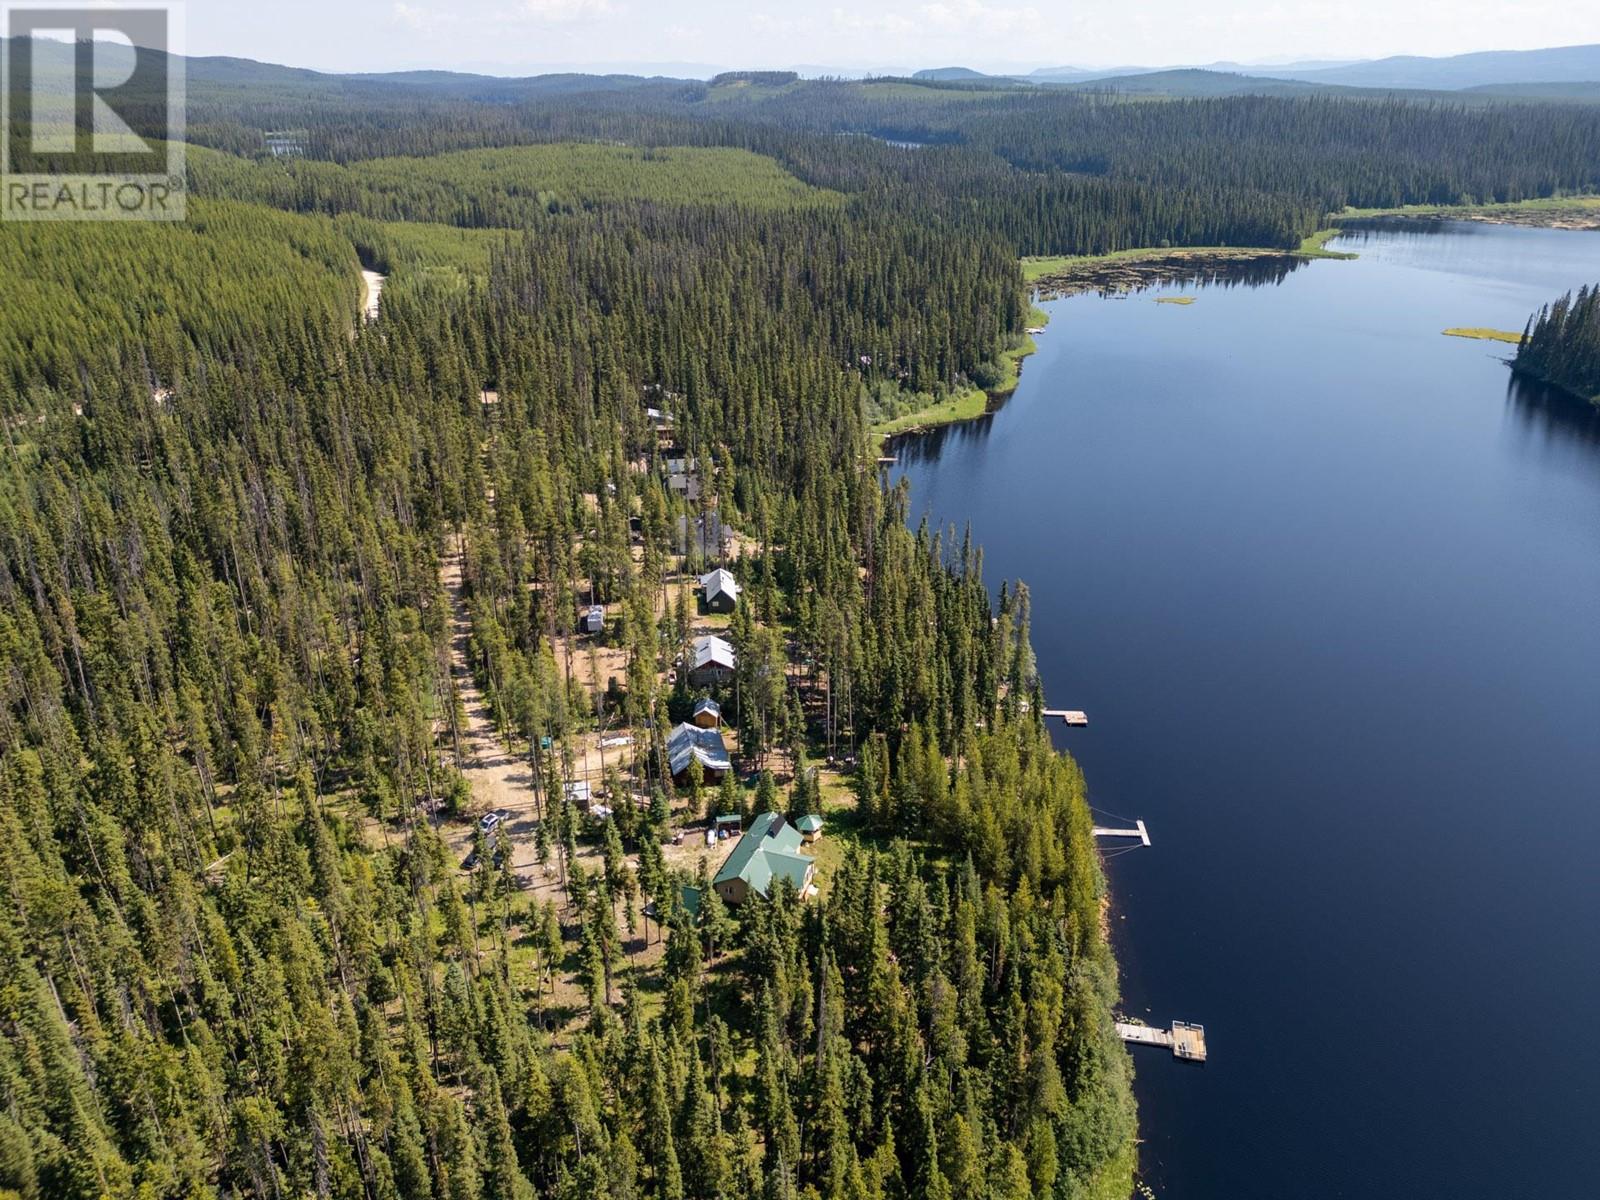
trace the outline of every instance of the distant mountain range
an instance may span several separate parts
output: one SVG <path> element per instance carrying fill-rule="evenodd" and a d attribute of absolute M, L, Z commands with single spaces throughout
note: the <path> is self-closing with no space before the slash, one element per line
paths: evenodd
<path fill-rule="evenodd" d="M 1509 99 L 1600 102 L 1600 44 L 1527 51 L 1485 52 L 1441 58 L 1405 56 L 1358 62 L 1311 61 L 1276 65 L 1245 65 L 1226 61 L 1198 67 L 1089 69 L 1066 66 L 1036 70 L 1026 75 L 995 75 L 956 65 L 920 70 L 910 78 L 932 84 L 986 88 L 1048 87 L 1184 97 L 1246 95 L 1365 94 L 1412 91 L 1451 97 L 1462 103 L 1492 103 Z M 269 86 L 328 94 L 382 87 L 487 100 L 525 99 L 578 92 L 626 90 L 647 85 L 687 81 L 669 75 L 565 72 L 520 77 L 439 70 L 418 70 L 371 74 L 338 74 L 222 56 L 187 58 L 189 86 L 219 89 Z M 46 71 L 71 70 L 71 47 L 58 43 L 40 43 L 38 64 Z M 109 45 L 100 51 L 115 59 L 132 51 Z M 809 68 L 801 74 L 850 74 Z"/>
<path fill-rule="evenodd" d="M 1310 70 L 1259 68 L 1253 74 L 1316 83 L 1363 87 L 1450 90 L 1509 84 L 1600 82 L 1600 44 L 1525 51 L 1499 51 L 1472 53 L 1442 58 L 1403 56 Z"/>
<path fill-rule="evenodd" d="M 1368 61 L 1315 61 L 1273 65 L 1249 65 L 1225 62 L 1178 68 L 1128 67 L 1091 69 L 1068 66 L 1040 69 L 1021 76 L 993 76 L 962 67 L 946 67 L 917 72 L 914 78 L 945 82 L 1018 81 L 1039 84 L 1116 87 L 1120 90 L 1192 94 L 1221 94 L 1270 91 L 1268 80 L 1326 87 L 1444 91 L 1496 90 L 1506 95 L 1539 95 L 1548 98 L 1590 98 L 1600 83 L 1600 44 L 1525 51 L 1490 51 L 1435 58 L 1404 55 Z M 1552 85 L 1584 85 L 1564 91 L 1552 90 Z"/>

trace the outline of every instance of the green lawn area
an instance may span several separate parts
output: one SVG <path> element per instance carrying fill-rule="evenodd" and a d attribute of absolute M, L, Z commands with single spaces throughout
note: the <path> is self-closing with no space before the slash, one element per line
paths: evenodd
<path fill-rule="evenodd" d="M 1512 344 L 1520 344 L 1522 334 L 1515 332 L 1482 327 L 1454 327 L 1443 330 L 1445 336 L 1496 341 Z"/>
<path fill-rule="evenodd" d="M 1157 297 L 1155 303 L 1182 306 L 1188 306 L 1195 303 L 1195 297 L 1191 296 L 1174 296 L 1170 297 Z"/>

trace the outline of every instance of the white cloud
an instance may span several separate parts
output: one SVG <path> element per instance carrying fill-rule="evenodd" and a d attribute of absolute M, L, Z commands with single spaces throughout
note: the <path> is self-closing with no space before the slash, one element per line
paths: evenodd
<path fill-rule="evenodd" d="M 966 31 L 978 36 L 1012 33 L 1038 24 L 1041 20 L 1039 10 L 1033 7 L 1010 7 L 986 4 L 979 0 L 942 0 L 922 6 L 921 14 L 932 25 L 940 29 Z"/>
<path fill-rule="evenodd" d="M 431 33 L 443 26 L 454 23 L 457 18 L 453 12 L 443 12 L 417 5 L 398 2 L 393 5 L 393 16 L 396 22 L 415 32 L 424 34 Z"/>
<path fill-rule="evenodd" d="M 618 6 L 610 0 L 522 0 L 515 11 L 523 19 L 545 24 L 571 24 L 587 22 L 614 15 L 620 11 Z"/>
<path fill-rule="evenodd" d="M 903 14 L 890 12 L 876 13 L 866 13 L 837 8 L 832 13 L 834 27 L 841 32 L 850 34 L 897 35 L 906 35 L 916 32 L 918 25 L 912 18 Z"/>
<path fill-rule="evenodd" d="M 887 35 L 924 41 L 937 38 L 943 45 L 956 37 L 965 45 L 987 42 L 1038 26 L 1042 18 L 1039 10 L 1032 6 L 1014 7 L 977 0 L 935 0 L 912 9 L 868 12 L 835 8 L 832 13 L 833 28 L 838 32 L 855 35 Z M 898 47 L 903 52 L 915 52 L 917 46 Z"/>

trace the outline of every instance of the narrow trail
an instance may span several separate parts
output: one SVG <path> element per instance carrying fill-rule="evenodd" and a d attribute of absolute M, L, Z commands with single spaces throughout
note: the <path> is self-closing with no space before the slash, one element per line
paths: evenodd
<path fill-rule="evenodd" d="M 459 768 L 472 787 L 475 810 L 502 809 L 512 814 L 507 823 L 515 851 L 512 864 L 519 870 L 536 868 L 532 840 L 535 823 L 535 803 L 530 768 L 526 758 L 511 752 L 499 738 L 486 700 L 469 666 L 468 653 L 471 624 L 466 598 L 463 539 L 456 534 L 441 564 L 440 576 L 451 605 L 451 677 L 465 715 L 460 734 L 461 760 Z M 472 846 L 472 825 L 451 825 L 444 830 L 447 840 L 464 855 Z"/>

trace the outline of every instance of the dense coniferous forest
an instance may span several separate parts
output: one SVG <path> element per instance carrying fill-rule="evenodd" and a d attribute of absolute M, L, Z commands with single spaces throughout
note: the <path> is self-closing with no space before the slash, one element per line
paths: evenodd
<path fill-rule="evenodd" d="M 1531 317 L 1512 365 L 1516 371 L 1555 385 L 1566 391 L 1600 405 L 1600 286 L 1582 288 L 1574 295 L 1569 293 Z"/>
<path fill-rule="evenodd" d="M 0 887 L 0 1197 L 532 1198 L 1127 1196 L 1136 1124 L 1083 775 L 1045 736 L 1025 586 L 986 587 L 980 551 L 954 532 L 907 528 L 908 497 L 877 478 L 868 398 L 892 391 L 940 396 L 990 376 L 1027 321 L 1017 254 L 1219 242 L 1292 247 L 1339 204 L 1545 195 L 1600 183 L 1600 121 L 1591 111 L 1271 100 L 1134 105 L 887 84 L 809 84 L 767 72 L 697 82 L 377 83 L 214 65 L 194 74 L 191 220 L 179 226 L 0 226 L 0 423 Z M 724 856 L 706 816 L 824 815 L 814 896 L 781 881 L 732 910 L 707 883 Z M 719 700 L 735 771 L 671 770 L 666 736 L 709 688 Z M 744 591 L 731 617 L 698 608 L 693 576 L 712 563 L 730 566 Z M 692 640 L 714 631 L 739 652 L 730 678 L 691 686 Z M 1530 328 L 1524 355 L 1588 312 L 1592 292 Z M 389 275 L 376 321 L 360 316 L 361 265 Z M 306 157 L 273 160 L 262 130 L 305 129 Z M 600 631 L 578 629 L 590 603 L 604 606 Z"/>

